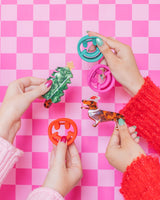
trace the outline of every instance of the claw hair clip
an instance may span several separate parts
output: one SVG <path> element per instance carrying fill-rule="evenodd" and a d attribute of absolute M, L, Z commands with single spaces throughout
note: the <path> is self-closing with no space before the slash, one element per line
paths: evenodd
<path fill-rule="evenodd" d="M 96 38 L 99 38 L 95 36 L 89 36 L 87 35 L 83 37 L 79 40 L 77 48 L 78 53 L 81 58 L 82 59 L 86 61 L 87 62 L 95 62 L 101 59 L 103 56 L 98 47 L 96 42 Z M 94 51 L 90 52 L 89 53 L 89 48 L 92 44 L 93 45 L 96 47 Z"/>
<path fill-rule="evenodd" d="M 97 103 L 100 98 L 101 97 L 93 96 L 90 99 L 86 100 L 82 100 L 83 106 L 80 108 L 84 109 L 88 109 L 88 114 L 89 118 L 90 118 L 96 122 L 93 125 L 93 127 L 96 127 L 100 122 L 113 121 L 117 122 L 120 118 L 124 119 L 124 116 L 118 113 L 114 112 L 106 111 L 99 109 L 98 110 Z"/>
<path fill-rule="evenodd" d="M 86 35 L 79 40 L 77 48 L 78 53 L 80 57 L 84 60 L 88 62 L 94 62 L 99 61 L 99 64 L 93 66 L 89 72 L 88 77 L 88 84 L 90 88 L 96 92 L 98 92 L 100 93 L 109 91 L 114 85 L 115 84 L 115 80 L 110 71 L 108 66 L 107 66 L 100 64 L 100 60 L 102 59 L 103 55 L 100 51 L 97 45 L 96 40 L 99 37 L 94 36 L 90 36 Z M 94 46 L 95 47 L 93 51 L 89 51 L 90 47 Z"/>
<path fill-rule="evenodd" d="M 61 101 L 60 97 L 64 95 L 63 89 L 64 90 L 68 89 L 67 83 L 68 84 L 70 84 L 71 83 L 70 78 L 73 78 L 73 73 L 72 75 L 71 69 L 74 68 L 73 62 L 69 62 L 66 67 L 57 67 L 55 71 L 53 71 L 52 75 L 46 80 L 52 80 L 52 85 L 50 90 L 44 95 L 43 96 L 46 100 L 44 104 L 44 107 L 48 108 L 50 107 L 52 103 L 57 103 Z"/>
<path fill-rule="evenodd" d="M 60 129 L 63 125 L 65 128 L 66 131 L 67 129 L 66 135 L 67 141 L 67 145 L 69 145 L 73 143 L 77 135 L 77 127 L 76 123 L 72 120 L 67 118 L 61 118 L 57 119 L 51 122 L 48 128 L 48 135 L 53 144 L 57 145 L 59 141 L 60 141 L 62 136 L 60 134 Z M 54 129 L 55 131 L 52 130 Z"/>
<path fill-rule="evenodd" d="M 100 64 L 96 64 L 98 65 L 93 66 L 89 72 L 88 77 L 88 84 L 92 90 L 96 91 L 94 92 L 98 92 L 100 93 L 109 91 L 114 85 L 115 84 L 115 80 L 110 71 L 108 66 Z"/>

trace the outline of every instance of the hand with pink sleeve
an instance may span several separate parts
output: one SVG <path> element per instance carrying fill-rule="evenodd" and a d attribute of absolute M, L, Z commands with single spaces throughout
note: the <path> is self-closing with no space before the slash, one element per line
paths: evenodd
<path fill-rule="evenodd" d="M 33 100 L 47 92 L 51 83 L 43 79 L 31 77 L 25 77 L 27 78 L 22 78 L 18 80 L 16 80 L 9 84 L 7 91 L 2 104 L 0 108 L 0 185 L 2 184 L 4 179 L 10 170 L 18 160 L 18 159 L 23 153 L 23 152 L 12 145 L 14 139 L 17 132 L 20 128 L 21 122 L 21 117 L 22 115 L 29 106 Z"/>
<path fill-rule="evenodd" d="M 36 189 L 31 193 L 27 199 L 28 200 L 63 200 L 66 195 L 75 187 L 82 177 L 82 169 L 81 162 L 78 151 L 75 144 L 73 143 L 69 146 L 67 148 L 66 138 L 64 135 L 61 140 L 58 144 L 56 148 L 55 145 L 51 153 L 50 164 L 50 168 L 48 172 L 44 182 L 42 186 Z"/>
<path fill-rule="evenodd" d="M 58 192 L 64 197 L 70 192 L 72 188 L 76 186 L 76 185 L 82 177 L 82 169 L 81 162 L 78 151 L 75 144 L 73 143 L 67 147 L 66 139 L 65 135 L 59 143 L 58 142 L 57 148 L 52 151 L 51 156 L 50 165 L 50 169 L 44 182 L 43 187 L 48 187 Z"/>
<path fill-rule="evenodd" d="M 26 77 L 14 81 L 9 84 L 7 91 L 2 104 L 0 108 L 0 137 L 4 138 L 6 140 L 11 143 L 13 143 L 14 138 L 21 125 L 21 116 L 30 105 L 32 101 L 44 94 L 49 90 L 51 85 L 51 81 L 47 81 L 44 79 L 32 77 Z"/>

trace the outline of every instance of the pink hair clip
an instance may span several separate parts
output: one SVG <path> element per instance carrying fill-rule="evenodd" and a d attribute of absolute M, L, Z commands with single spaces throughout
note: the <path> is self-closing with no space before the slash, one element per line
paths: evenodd
<path fill-rule="evenodd" d="M 88 79 L 88 84 L 92 90 L 94 90 L 96 92 L 106 92 L 110 90 L 114 85 L 115 84 L 115 80 L 110 71 L 108 66 L 102 64 L 98 64 L 91 68 L 90 72 L 89 70 Z"/>

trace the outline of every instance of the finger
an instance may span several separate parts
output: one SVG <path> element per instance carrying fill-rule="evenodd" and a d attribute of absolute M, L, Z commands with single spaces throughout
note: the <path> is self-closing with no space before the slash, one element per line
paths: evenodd
<path fill-rule="evenodd" d="M 88 52 L 94 52 L 96 50 L 96 46 L 95 45 L 91 45 L 88 50 Z"/>
<path fill-rule="evenodd" d="M 139 135 L 138 137 L 136 137 L 134 141 L 137 143 L 139 143 L 140 139 Z"/>
<path fill-rule="evenodd" d="M 120 57 L 124 55 L 125 50 L 124 46 L 125 48 L 126 45 L 117 40 L 114 39 L 110 37 L 106 37 L 98 33 L 89 31 L 88 34 L 90 36 L 95 36 L 99 37 L 105 41 L 111 49 L 115 50 L 115 51 L 118 55 Z"/>
<path fill-rule="evenodd" d="M 36 89 L 37 86 L 36 85 L 32 85 L 28 87 L 25 87 L 25 88 L 24 92 L 28 92 L 33 90 Z"/>
<path fill-rule="evenodd" d="M 69 150 L 68 150 L 66 154 L 66 166 L 67 168 L 71 168 L 72 165 L 71 158 Z"/>
<path fill-rule="evenodd" d="M 137 127 L 136 126 L 132 126 L 128 128 L 130 133 L 130 134 L 134 133 Z"/>
<path fill-rule="evenodd" d="M 134 139 L 138 136 L 137 135 L 136 133 L 132 133 L 131 135 L 132 139 Z"/>
<path fill-rule="evenodd" d="M 57 146 L 53 144 L 53 148 L 51 152 L 50 159 L 50 168 L 53 167 L 54 163 L 55 156 L 56 154 L 56 150 Z"/>
<path fill-rule="evenodd" d="M 106 59 L 104 57 L 100 62 L 100 64 L 108 66 L 108 63 Z"/>
<path fill-rule="evenodd" d="M 63 136 L 59 142 L 57 146 L 55 158 L 55 165 L 60 166 L 66 166 L 65 162 L 66 158 L 67 146 L 66 140 L 66 136 Z"/>
<path fill-rule="evenodd" d="M 51 151 L 50 160 L 50 168 L 52 168 L 54 164 L 55 155 L 55 151 L 53 150 Z"/>
<path fill-rule="evenodd" d="M 81 162 L 78 150 L 77 149 L 75 143 L 73 143 L 69 146 L 70 160 L 71 158 L 72 167 L 76 166 L 77 167 L 81 167 Z"/>
<path fill-rule="evenodd" d="M 34 85 L 39 85 L 46 81 L 46 79 L 33 77 L 23 77 L 25 78 L 21 78 L 17 80 L 18 83 L 23 84 L 24 88 L 27 87 Z"/>
<path fill-rule="evenodd" d="M 42 84 L 45 80 L 46 79 L 31 77 L 25 77 L 14 81 L 10 83 L 5 96 L 5 99 L 10 98 L 16 94 L 17 90 L 18 87 L 18 91 L 20 86 L 20 88 L 24 93 L 25 91 L 25 87 L 28 87 L 32 85 L 38 85 Z"/>
<path fill-rule="evenodd" d="M 25 89 L 25 93 L 28 92 L 29 92 L 37 88 L 37 86 L 29 86 L 31 87 L 26 87 Z M 44 97 L 40 96 L 41 97 L 37 97 L 39 98 L 37 99 L 44 100 Z"/>
<path fill-rule="evenodd" d="M 109 142 L 108 147 L 109 148 L 113 146 L 115 146 L 115 147 L 120 145 L 120 139 L 119 134 L 119 130 L 115 128 Z"/>
<path fill-rule="evenodd" d="M 29 92 L 25 93 L 26 97 L 27 98 L 29 102 L 31 102 L 37 98 L 43 95 L 47 92 L 48 92 L 51 87 L 52 83 L 52 80 L 50 80 L 46 82 L 41 84 L 41 85 L 36 87 L 36 88 Z"/>
<path fill-rule="evenodd" d="M 29 92 L 35 89 L 36 89 L 37 86 L 29 86 L 31 87 L 26 87 L 24 92 L 27 93 L 25 92 Z M 41 97 L 37 97 L 39 98 L 37 99 L 44 100 L 44 97 L 40 96 Z"/>
<path fill-rule="evenodd" d="M 126 145 L 126 142 L 127 144 L 129 140 L 130 142 L 131 137 L 129 133 L 128 127 L 127 126 L 124 120 L 120 118 L 118 121 L 118 125 L 120 136 L 121 142 L 121 146 Z"/>
<path fill-rule="evenodd" d="M 110 67 L 110 65 L 111 65 L 119 59 L 113 52 L 109 46 L 105 41 L 98 37 L 96 40 L 96 42 L 98 46 L 99 49 L 104 56 L 107 61 Z"/>

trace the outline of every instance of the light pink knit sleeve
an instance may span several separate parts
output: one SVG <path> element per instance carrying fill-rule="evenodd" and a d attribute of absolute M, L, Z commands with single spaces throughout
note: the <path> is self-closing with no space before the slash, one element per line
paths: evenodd
<path fill-rule="evenodd" d="M 10 143 L 4 139 L 0 137 L 0 185 L 2 184 L 4 179 L 7 175 L 10 170 L 18 160 L 18 158 L 22 156 L 23 152 L 20 150 L 16 148 Z"/>
<path fill-rule="evenodd" d="M 57 192 L 50 188 L 45 187 L 42 187 L 38 188 L 32 191 L 27 199 L 28 200 L 64 200 L 64 198 Z"/>

